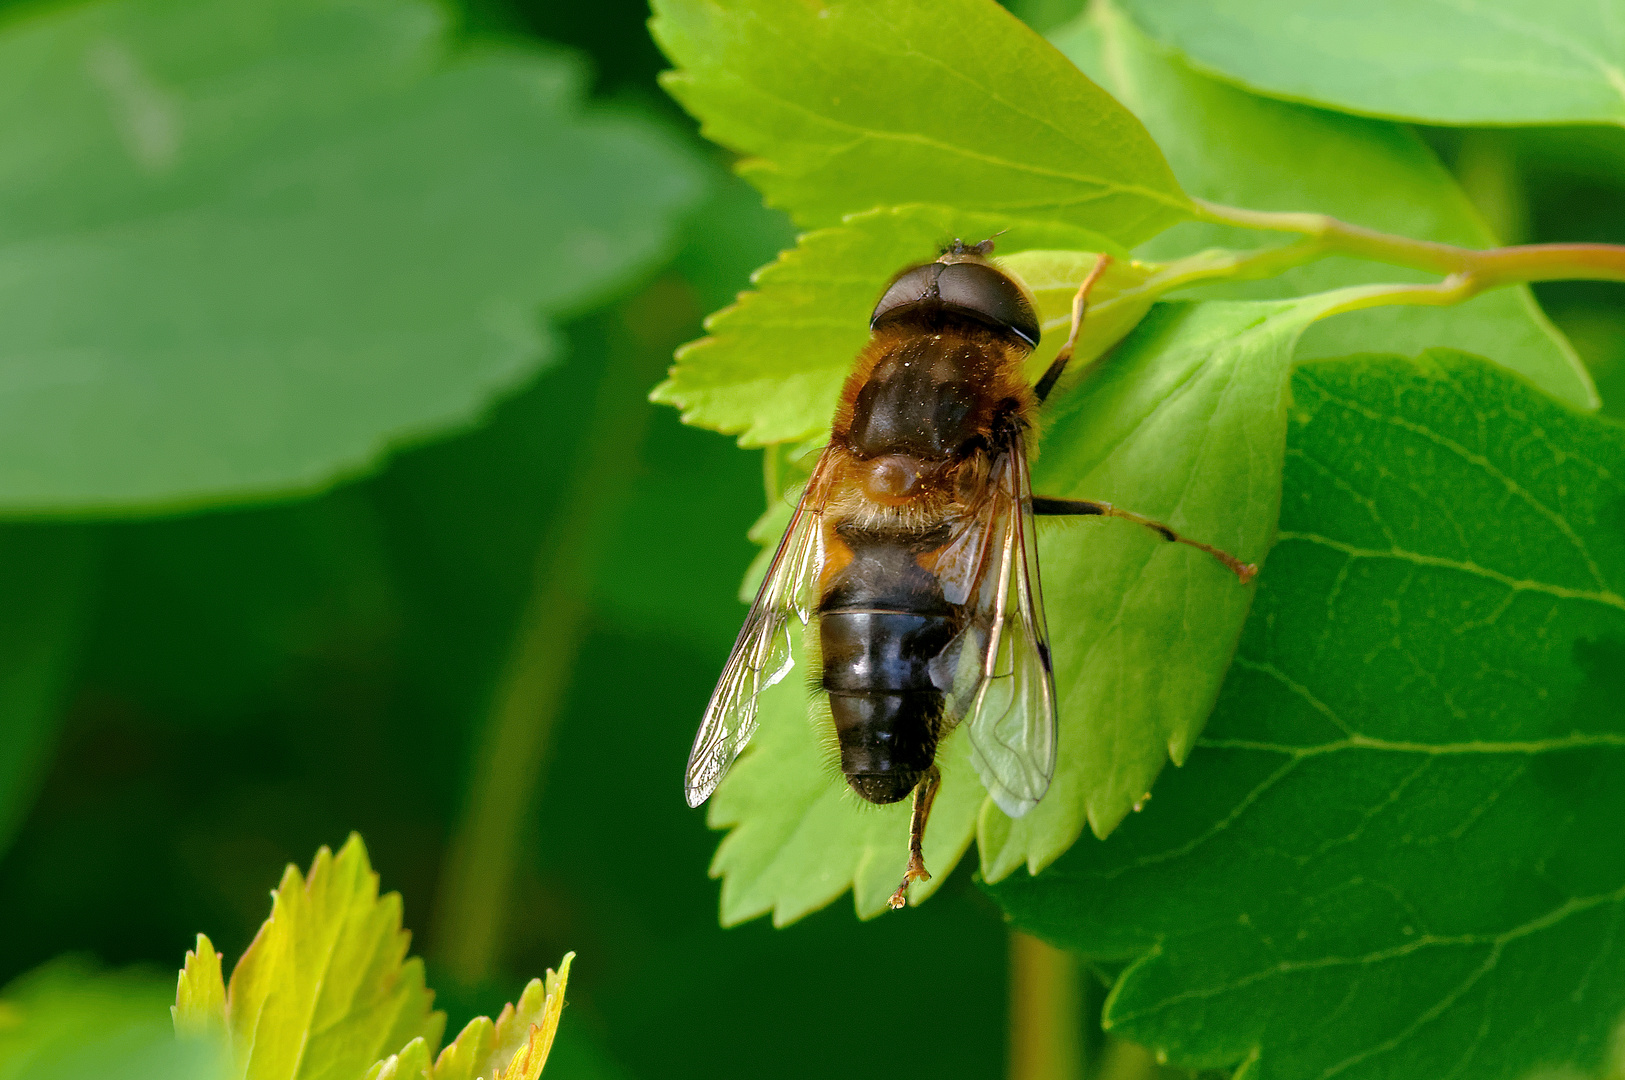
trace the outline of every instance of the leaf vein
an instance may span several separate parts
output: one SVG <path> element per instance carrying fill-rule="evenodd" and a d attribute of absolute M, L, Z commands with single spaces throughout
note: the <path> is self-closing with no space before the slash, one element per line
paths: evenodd
<path fill-rule="evenodd" d="M 1098 195 L 1080 198 L 1078 202 L 1086 202 L 1116 194 L 1131 194 L 1169 207 L 1189 215 L 1189 205 L 1165 193 L 1139 184 L 1133 184 L 1015 161 L 943 141 L 918 132 L 884 131 L 836 120 L 809 107 L 757 87 L 751 87 L 754 95 L 801 116 L 813 125 L 850 133 L 855 137 L 852 141 L 823 151 L 828 158 L 846 152 L 864 141 L 891 142 L 917 145 L 941 154 L 950 155 L 1032 176 L 1102 189 Z M 765 158 L 753 157 L 752 161 L 773 167 L 776 172 L 782 166 Z"/>
<path fill-rule="evenodd" d="M 1505 490 L 1547 519 L 1569 542 L 1584 561 L 1599 591 L 1607 592 L 1607 584 L 1598 565 L 1584 543 L 1566 519 L 1548 507 L 1524 487 L 1501 470 L 1484 455 L 1476 452 L 1424 425 L 1372 409 L 1361 403 L 1326 393 L 1326 400 L 1375 422 L 1382 423 L 1419 436 L 1450 452 L 1500 482 Z"/>
<path fill-rule="evenodd" d="M 1278 534 L 1278 542 L 1297 541 L 1319 544 L 1347 554 L 1352 558 L 1391 559 L 1410 562 L 1420 566 L 1452 570 L 1493 581 L 1515 591 L 1533 592 L 1564 599 L 1581 600 L 1625 610 L 1625 599 L 1605 586 L 1595 591 L 1575 589 L 1550 583 L 1517 578 L 1467 560 L 1450 559 L 1397 548 L 1386 550 L 1364 548 L 1313 533 L 1283 531 Z"/>

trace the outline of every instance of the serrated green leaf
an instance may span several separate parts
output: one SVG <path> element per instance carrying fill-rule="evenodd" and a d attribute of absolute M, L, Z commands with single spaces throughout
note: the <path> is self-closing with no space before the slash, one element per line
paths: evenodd
<path fill-rule="evenodd" d="M 1186 1067 L 1245 1066 L 1248 1077 L 1469 1075 L 1512 1079 L 1545 1068 L 1595 1069 L 1625 1004 L 1619 921 L 1625 913 L 1625 859 L 1612 831 L 1625 809 L 1619 775 L 1625 733 L 1625 428 L 1569 410 L 1488 363 L 1440 350 L 1417 360 L 1382 355 L 1309 365 L 1295 375 L 1282 525 L 1244 638 L 1208 730 L 1185 768 L 1164 779 L 1154 800 L 1106 843 L 1081 842 L 1040 877 L 1014 876 L 990 890 L 1018 925 L 1085 954 L 1131 961 L 1105 1006 L 1108 1027 Z"/>
<path fill-rule="evenodd" d="M 365 1080 L 422 1080 L 432 1074 L 432 1051 L 422 1036 L 414 1039 L 399 1052 L 374 1064 L 367 1072 Z"/>
<path fill-rule="evenodd" d="M 926 6 L 902 0 L 841 0 L 804 4 L 756 0 L 656 0 L 651 30 L 677 68 L 663 84 L 700 122 L 708 138 L 749 156 L 740 172 L 807 228 L 836 225 L 848 213 L 919 202 L 1086 227 L 1132 246 L 1192 213 L 1156 146 L 1133 116 L 1080 74 L 1031 30 L 990 0 L 946 0 Z"/>
<path fill-rule="evenodd" d="M 1280 0 L 1120 0 L 1147 33 L 1184 53 L 1195 65 L 1261 93 L 1366 114 L 1445 125 L 1625 123 L 1625 5 L 1613 0 L 1582 4 L 1553 4 L 1532 0 L 1485 0 L 1470 4 L 1407 4 L 1403 0 L 1294 2 Z"/>
<path fill-rule="evenodd" d="M 147 512 L 310 491 L 371 468 L 391 446 L 473 421 L 495 396 L 529 377 L 551 348 L 542 314 L 578 309 L 666 251 L 676 214 L 699 193 L 696 168 L 671 138 L 628 115 L 581 114 L 578 66 L 533 48 L 454 49 L 441 7 L 418 0 L 363 0 L 339 6 L 310 0 L 251 6 L 222 0 L 102 0 L 11 19 L 0 34 L 0 363 L 0 512 L 61 514 Z"/>
<path fill-rule="evenodd" d="M 178 1037 L 226 1041 L 227 1005 L 221 957 L 206 935 L 198 934 L 195 949 L 187 952 L 178 981 L 175 1005 L 171 1007 L 172 1022 Z"/>
<path fill-rule="evenodd" d="M 574 952 L 564 957 L 557 972 L 549 968 L 544 979 L 532 979 L 525 987 L 517 1003 L 507 1004 L 494 1022 L 486 1017 L 479 1017 L 469 1023 L 437 1059 L 430 1080 L 473 1080 L 497 1077 L 512 1068 L 536 1038 L 546 1041 L 535 1070 L 539 1073 L 557 1031 Z"/>
<path fill-rule="evenodd" d="M 44 777 L 85 628 L 100 551 L 96 538 L 82 528 L 17 526 L 0 529 L 0 854 L 8 848 Z"/>
<path fill-rule="evenodd" d="M 1382 231 L 1474 247 L 1495 243 L 1452 178 L 1412 130 L 1395 124 L 1338 115 L 1257 97 L 1201 75 L 1152 46 L 1107 0 L 1098 0 L 1087 15 L 1052 36 L 1063 51 L 1136 113 L 1155 137 L 1186 190 L 1212 201 L 1262 210 L 1316 211 Z M 1493 291 L 1450 308 L 1377 308 L 1322 323 L 1305 334 L 1298 355 L 1306 359 L 1377 349 L 1412 355 L 1431 347 L 1450 347 L 1485 355 L 1577 406 L 1592 409 L 1598 401 L 1589 376 L 1569 345 L 1542 314 L 1525 287 Z M 1426 281 L 1424 273 L 1347 259 L 1328 259 L 1299 267 L 1270 280 L 1211 287 L 1200 294 L 1217 298 L 1280 298 L 1375 281 Z M 1207 248 L 1247 248 L 1279 242 L 1273 234 L 1191 223 L 1177 226 L 1138 252 L 1146 259 L 1166 260 Z"/>
<path fill-rule="evenodd" d="M 290 864 L 273 896 L 273 911 L 233 971 L 225 1001 L 225 1028 L 237 1076 L 246 1080 L 353 1080 L 389 1053 L 421 1037 L 431 1052 L 439 1042 L 445 1015 L 432 1010 L 432 993 L 425 988 L 422 960 L 406 958 L 410 935 L 402 930 L 400 894 L 378 895 L 378 884 L 359 836 L 352 835 L 336 857 L 325 847 L 318 851 L 307 880 Z M 207 1007 L 213 998 L 204 939 L 182 973 L 175 1017 L 177 1030 L 186 1031 L 206 1023 L 197 1007 Z"/>
<path fill-rule="evenodd" d="M 0 1079 L 14 1080 L 221 1080 L 225 1063 L 218 1047 L 194 1040 L 176 1041 L 163 1013 L 168 991 L 165 981 L 141 970 L 98 971 L 82 959 L 64 956 L 18 978 L 0 990 Z"/>
<path fill-rule="evenodd" d="M 399 1052 L 374 1064 L 365 1080 L 538 1080 L 548 1056 L 558 1028 L 574 952 L 565 955 L 557 972 L 549 968 L 544 979 L 532 979 L 524 989 L 517 1003 L 507 1003 L 495 1021 L 485 1016 L 476 1017 L 431 1062 L 432 1048 L 424 1038 L 416 1039 Z"/>
<path fill-rule="evenodd" d="M 671 376 L 654 390 L 652 399 L 680 407 L 685 422 L 732 434 L 745 446 L 812 439 L 827 434 L 841 384 L 868 336 L 868 316 L 889 277 L 905 266 L 932 258 L 944 242 L 955 237 L 982 238 L 1007 230 L 997 241 L 1000 252 L 1013 253 L 1041 249 L 1107 250 L 1126 258 L 1128 254 L 1110 240 L 1083 228 L 916 204 L 854 215 L 841 225 L 803 235 L 797 246 L 755 274 L 756 291 L 741 294 L 738 304 L 711 315 L 706 324 L 709 336 L 680 348 Z"/>
<path fill-rule="evenodd" d="M 552 1049 L 564 1003 L 565 991 L 573 953 L 565 955 L 557 973 L 549 969 L 544 980 L 531 980 L 517 1008 L 506 1006 L 496 1025 L 494 1049 L 496 1058 L 508 1057 L 508 1062 L 494 1075 L 493 1080 L 539 1080 Z M 516 1036 L 522 1036 L 519 1046 L 510 1056 L 506 1054 L 508 1045 Z"/>
<path fill-rule="evenodd" d="M 979 828 L 983 877 L 996 882 L 1024 864 L 1035 874 L 1073 844 L 1087 823 L 1100 837 L 1110 833 L 1151 788 L 1166 759 L 1181 763 L 1208 716 L 1250 605 L 1252 592 L 1211 557 L 1128 522 L 1088 519 L 1040 530 L 1039 548 L 1056 674 L 1060 753 L 1050 791 L 1035 809 L 1013 823 L 990 805 Z M 1224 548 L 1245 561 L 1261 563 L 1271 541 L 1278 510 L 1288 374 L 1298 334 L 1334 303 L 1335 293 L 1296 301 L 1161 304 L 1077 393 L 1061 400 L 1047 419 L 1032 472 L 1036 493 L 1103 500 L 1165 522 L 1184 535 Z"/>

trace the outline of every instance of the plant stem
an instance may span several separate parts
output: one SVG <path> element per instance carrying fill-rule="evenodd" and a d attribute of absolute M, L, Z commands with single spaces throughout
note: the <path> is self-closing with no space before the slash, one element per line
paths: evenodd
<path fill-rule="evenodd" d="M 1019 931 L 1011 931 L 1009 943 L 1009 1080 L 1082 1080 L 1084 1057 L 1081 973 L 1076 957 Z"/>
<path fill-rule="evenodd" d="M 1497 286 L 1538 281 L 1579 279 L 1625 281 L 1625 246 L 1589 243 L 1524 245 L 1480 250 L 1378 232 L 1320 214 L 1253 211 L 1193 199 L 1203 220 L 1219 224 L 1304 234 L 1309 240 L 1288 246 L 1296 261 L 1306 261 L 1326 255 L 1339 254 L 1434 272 L 1458 279 L 1441 295 L 1448 299 L 1417 301 L 1427 303 L 1455 303 Z"/>
<path fill-rule="evenodd" d="M 605 366 L 593 400 L 588 436 L 565 460 L 573 471 L 557 515 L 537 551 L 529 591 L 474 754 L 467 804 L 450 845 L 440 882 L 432 942 L 436 958 L 466 987 L 488 979 L 501 961 L 500 950 L 525 824 L 537 797 L 550 739 L 585 632 L 598 549 L 633 475 L 649 408 L 643 392 L 687 326 L 664 333 L 673 308 L 691 317 L 693 305 L 685 295 L 674 301 L 663 281 L 622 308 L 622 324 L 609 329 L 609 337 L 622 339 L 598 357 L 581 359 Z M 640 308 L 664 307 L 640 323 Z"/>

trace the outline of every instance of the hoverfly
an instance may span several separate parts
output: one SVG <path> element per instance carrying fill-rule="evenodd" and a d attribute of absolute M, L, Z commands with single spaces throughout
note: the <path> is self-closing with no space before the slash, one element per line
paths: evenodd
<path fill-rule="evenodd" d="M 891 804 L 913 794 L 907 870 L 890 906 L 902 907 L 910 882 L 929 879 L 922 853 L 924 829 L 941 776 L 934 757 L 941 740 L 958 724 L 967 723 L 973 762 L 990 795 L 1006 814 L 1018 818 L 1037 804 L 1049 786 L 1056 759 L 1055 690 L 1034 539 L 1034 515 L 1104 515 L 1122 517 L 1210 553 L 1246 583 L 1257 569 L 1216 548 L 1181 536 L 1165 525 L 1101 502 L 1035 497 L 1030 490 L 1025 442 L 1035 415 L 1070 361 L 1090 289 L 1108 262 L 1102 255 L 1075 297 L 1069 339 L 1037 384 L 1028 384 L 1022 365 L 1039 341 L 1040 327 L 1027 289 L 991 262 L 992 240 L 969 246 L 957 240 L 934 261 L 904 269 L 886 286 L 871 316 L 871 334 L 842 390 L 828 445 L 815 465 L 705 712 L 686 769 L 686 795 L 691 807 L 705 802 L 757 727 L 757 696 L 791 670 L 790 618 L 814 624 L 820 661 L 812 688 L 826 697 L 840 752 L 840 768 L 853 792 L 870 803 Z"/>

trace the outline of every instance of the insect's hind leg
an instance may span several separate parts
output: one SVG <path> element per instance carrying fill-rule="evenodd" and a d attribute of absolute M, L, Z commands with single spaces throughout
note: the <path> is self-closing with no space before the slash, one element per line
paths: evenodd
<path fill-rule="evenodd" d="M 1257 564 L 1243 563 L 1235 556 L 1219 548 L 1182 536 L 1165 524 L 1135 513 L 1121 509 L 1105 502 L 1034 497 L 1032 501 L 1033 513 L 1038 516 L 1107 516 L 1123 518 L 1146 527 L 1159 534 L 1166 541 L 1182 543 L 1206 552 L 1238 576 L 1242 584 L 1248 584 L 1257 573 Z"/>
<path fill-rule="evenodd" d="M 1069 336 L 1046 371 L 1034 386 L 1034 393 L 1040 405 L 1045 401 L 1064 372 L 1073 354 L 1076 342 L 1087 307 L 1088 296 L 1094 285 L 1111 261 L 1111 257 L 1105 253 L 1101 253 L 1073 299 L 1071 324 Z"/>
<path fill-rule="evenodd" d="M 941 777 L 939 769 L 934 763 L 926 772 L 914 790 L 910 835 L 910 855 L 907 869 L 902 882 L 887 903 L 891 909 L 900 909 L 906 905 L 908 886 L 915 881 L 928 881 L 931 877 L 923 862 L 923 835 L 931 807 L 939 787 Z"/>

